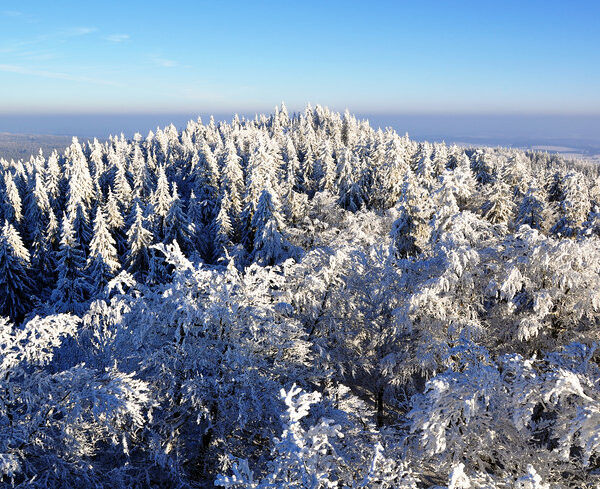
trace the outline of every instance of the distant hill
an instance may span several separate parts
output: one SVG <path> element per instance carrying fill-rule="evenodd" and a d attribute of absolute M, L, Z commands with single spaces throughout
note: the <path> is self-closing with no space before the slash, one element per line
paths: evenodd
<path fill-rule="evenodd" d="M 0 133 L 0 157 L 7 160 L 14 159 L 28 159 L 30 155 L 37 154 L 41 148 L 46 157 L 55 149 L 61 152 L 71 143 L 72 139 L 70 136 L 40 135 L 22 134 Z"/>

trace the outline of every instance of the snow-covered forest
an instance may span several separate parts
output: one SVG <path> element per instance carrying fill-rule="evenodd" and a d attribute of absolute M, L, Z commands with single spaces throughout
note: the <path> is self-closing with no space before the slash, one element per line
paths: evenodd
<path fill-rule="evenodd" d="M 192 121 L 180 133 L 173 125 L 130 140 L 115 136 L 105 143 L 74 141 L 64 153 L 40 154 L 25 161 L 0 161 L 0 482 L 7 487 L 72 488 L 212 487 L 237 488 L 364 488 L 533 489 L 598 487 L 600 476 L 600 185 L 598 171 L 552 155 L 505 149 L 471 149 L 417 141 L 318 106 L 290 116 L 284 106 L 269 115 L 223 123 Z"/>

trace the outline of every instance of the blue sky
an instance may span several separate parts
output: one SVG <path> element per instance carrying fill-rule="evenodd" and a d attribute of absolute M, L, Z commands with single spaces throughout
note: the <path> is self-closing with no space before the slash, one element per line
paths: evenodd
<path fill-rule="evenodd" d="M 0 112 L 62 113 L 77 112 L 245 112 L 269 110 L 283 99 L 291 109 L 300 108 L 308 101 L 341 110 L 345 108 L 364 113 L 473 113 L 600 114 L 600 1 L 375 1 L 371 2 L 333 1 L 270 2 L 262 1 L 144 1 L 52 2 L 44 1 L 0 2 Z"/>

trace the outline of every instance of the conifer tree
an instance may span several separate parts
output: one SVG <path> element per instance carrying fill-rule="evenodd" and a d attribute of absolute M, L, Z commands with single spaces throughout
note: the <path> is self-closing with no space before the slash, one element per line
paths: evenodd
<path fill-rule="evenodd" d="M 10 171 L 4 172 L 4 194 L 3 211 L 4 219 L 10 222 L 18 225 L 21 221 L 23 216 L 22 201 L 17 186 L 14 181 L 13 175 Z"/>
<path fill-rule="evenodd" d="M 283 232 L 284 225 L 283 219 L 278 209 L 279 205 L 276 199 L 267 188 L 261 194 L 258 204 L 251 223 L 254 230 L 253 256 L 255 261 L 262 266 L 278 264 L 288 258 L 294 250 L 290 243 L 286 239 Z"/>
<path fill-rule="evenodd" d="M 151 256 L 150 246 L 154 239 L 152 233 L 145 226 L 145 221 L 142 210 L 139 203 L 135 203 L 134 219 L 127 233 L 127 244 L 128 250 L 126 260 L 128 271 L 134 275 L 141 280 L 147 273 L 149 269 Z"/>
<path fill-rule="evenodd" d="M 175 239 L 178 243 L 181 250 L 185 252 L 190 252 L 194 249 L 193 242 L 193 237 L 195 233 L 195 227 L 189 220 L 183 208 L 182 201 L 178 194 L 176 182 L 173 182 L 173 192 L 171 198 L 171 205 L 166 220 L 166 225 L 164 243 L 169 245 Z"/>
<path fill-rule="evenodd" d="M 96 291 L 100 290 L 114 275 L 120 267 L 115 241 L 110 232 L 102 211 L 102 207 L 98 205 L 94 222 L 94 226 L 93 237 L 90 243 L 90 250 L 88 258 L 88 268 L 90 272 L 90 281 L 94 286 Z"/>
<path fill-rule="evenodd" d="M 477 182 L 484 185 L 493 182 L 496 178 L 491 160 L 491 155 L 487 151 L 483 150 L 478 150 L 474 156 L 473 169 Z"/>
<path fill-rule="evenodd" d="M 539 191 L 533 187 L 530 187 L 526 194 L 523 197 L 520 203 L 515 220 L 516 226 L 527 225 L 535 229 L 544 229 L 548 223 L 550 216 L 545 203 L 543 197 Z"/>
<path fill-rule="evenodd" d="M 144 158 L 143 152 L 139 144 L 135 144 L 130 165 L 130 172 L 133 177 L 133 187 L 132 191 L 133 197 L 136 197 L 140 199 L 145 199 L 152 193 L 152 177 L 150 172 L 152 168 Z"/>
<path fill-rule="evenodd" d="M 4 237 L 12 248 L 12 253 L 20 259 L 24 263 L 29 266 L 30 260 L 30 254 L 22 239 L 20 234 L 14 226 L 10 222 L 6 221 L 3 230 Z"/>
<path fill-rule="evenodd" d="M 172 202 L 171 195 L 169 188 L 169 183 L 167 179 L 164 166 L 159 166 L 157 185 L 152 197 L 154 226 L 154 234 L 158 240 L 162 241 L 165 236 L 167 222 L 166 222 Z"/>
<path fill-rule="evenodd" d="M 399 215 L 398 219 L 394 222 L 391 233 L 392 240 L 395 244 L 398 255 L 402 258 L 405 258 L 417 255 L 425 250 L 431 234 L 430 220 L 432 213 L 432 203 L 424 187 L 418 184 L 413 173 L 409 172 L 405 177 L 404 181 L 398 209 Z"/>
<path fill-rule="evenodd" d="M 90 173 L 89 165 L 77 138 L 73 138 L 73 143 L 69 147 L 65 153 L 67 160 L 67 173 L 69 185 L 68 193 L 69 207 L 70 212 L 74 211 L 78 204 L 82 204 L 84 210 L 87 211 L 94 200 L 95 194 L 93 180 Z"/>
<path fill-rule="evenodd" d="M 84 206 L 83 202 L 77 202 L 73 208 L 69 207 L 67 213 L 67 215 L 71 223 L 72 230 L 75 234 L 77 242 L 81 245 L 83 251 L 87 254 L 87 252 L 92 235 L 92 227 L 90 222 L 88 210 Z"/>
<path fill-rule="evenodd" d="M 132 190 L 127 177 L 126 169 L 124 163 L 119 163 L 116 170 L 114 185 L 114 195 L 124 213 L 127 214 L 129 210 L 133 196 Z"/>
<path fill-rule="evenodd" d="M 42 180 L 37 172 L 32 180 L 35 188 L 29 190 L 27 195 L 25 216 L 27 236 L 27 240 L 31 257 L 31 267 L 32 275 L 37 278 L 34 288 L 38 294 L 45 288 L 51 284 L 55 275 L 54 251 L 51 240 L 47 233 L 50 222 L 49 221 L 51 215 L 55 220 L 49 199 Z"/>
<path fill-rule="evenodd" d="M 200 149 L 199 156 L 200 156 L 198 164 L 193 170 L 194 189 L 199 192 L 202 191 L 203 195 L 214 202 L 216 198 L 219 186 L 219 171 L 217 159 L 212 151 L 206 141 L 204 141 Z"/>
<path fill-rule="evenodd" d="M 483 214 L 484 217 L 494 224 L 501 223 L 507 223 L 512 219 L 514 211 L 514 204 L 511 198 L 511 190 L 509 186 L 501 180 L 498 180 L 491 184 L 487 193 L 487 199 L 482 208 Z"/>
<path fill-rule="evenodd" d="M 24 253 L 24 247 L 18 233 L 9 222 L 5 221 L 0 234 L 0 316 L 6 316 L 18 322 L 30 311 L 32 304 L 31 290 L 32 283 L 27 273 L 28 259 L 28 253 Z"/>
<path fill-rule="evenodd" d="M 242 208 L 242 197 L 244 190 L 244 175 L 241 166 L 239 157 L 233 143 L 230 141 L 225 144 L 222 155 L 221 172 L 221 189 L 220 194 L 222 195 L 227 191 L 230 202 L 230 216 L 233 220 L 232 225 L 237 225 L 237 221 L 240 219 Z"/>
<path fill-rule="evenodd" d="M 231 249 L 232 245 L 233 228 L 229 214 L 230 212 L 231 204 L 227 192 L 222 197 L 220 202 L 219 211 L 215 217 L 212 227 L 212 233 L 214 236 L 214 255 L 213 259 L 216 260 L 225 256 L 225 253 Z"/>
<path fill-rule="evenodd" d="M 364 197 L 363 190 L 359 182 L 359 177 L 357 173 L 358 162 L 356 156 L 347 151 L 342 151 L 339 157 L 337 168 L 337 181 L 339 196 L 338 203 L 348 211 L 355 212 L 361 208 L 364 202 Z"/>
<path fill-rule="evenodd" d="M 56 286 L 51 295 L 51 301 L 58 312 L 73 312 L 77 314 L 83 312 L 87 300 L 89 296 L 89 285 L 86 279 L 84 272 L 86 265 L 85 253 L 81 244 L 78 240 L 71 221 L 65 213 L 62 220 L 60 248 L 57 256 L 58 278 Z"/>
<path fill-rule="evenodd" d="M 46 164 L 45 185 L 47 192 L 52 203 L 56 203 L 60 193 L 62 176 L 62 172 L 57 152 L 55 149 L 49 157 Z"/>
<path fill-rule="evenodd" d="M 319 165 L 322 170 L 322 178 L 319 186 L 319 190 L 327 190 L 333 194 L 336 177 L 336 165 L 332 153 L 331 145 L 328 139 L 324 139 L 322 143 L 319 146 L 317 152 L 317 157 Z"/>
<path fill-rule="evenodd" d="M 561 190 L 560 211 L 561 217 L 553 229 L 553 232 L 568 236 L 575 236 L 583 223 L 587 220 L 591 207 L 588 188 L 582 174 L 578 172 L 571 172 L 564 177 L 561 183 Z"/>

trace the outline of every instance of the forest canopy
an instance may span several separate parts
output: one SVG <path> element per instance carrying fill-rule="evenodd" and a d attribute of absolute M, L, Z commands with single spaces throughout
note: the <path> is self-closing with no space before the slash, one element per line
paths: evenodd
<path fill-rule="evenodd" d="M 600 483 L 600 192 L 597 168 L 543 153 L 419 142 L 319 106 L 291 116 L 283 105 L 271 114 L 223 123 L 192 121 L 180 132 L 172 125 L 144 136 L 72 143 L 64 152 L 0 162 L 0 482 L 7 487 L 76 487 L 375 488 L 509 488 L 592 487 Z"/>

